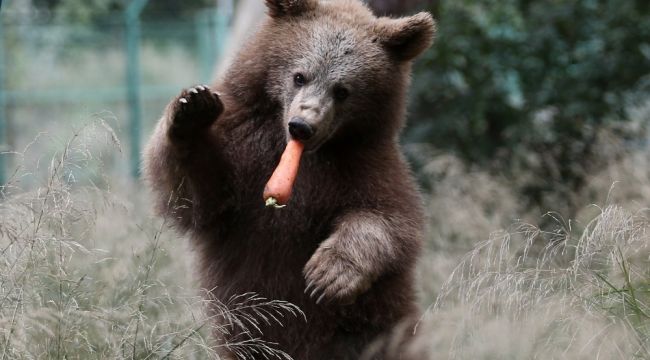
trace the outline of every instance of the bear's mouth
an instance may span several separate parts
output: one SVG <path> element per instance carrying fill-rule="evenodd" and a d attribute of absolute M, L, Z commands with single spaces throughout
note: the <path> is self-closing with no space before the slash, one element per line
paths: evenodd
<path fill-rule="evenodd" d="M 317 152 L 322 146 L 326 141 L 327 140 L 321 140 L 323 141 L 305 143 L 305 152 L 309 154 Z"/>
<path fill-rule="evenodd" d="M 292 100 L 285 113 L 284 126 L 287 138 L 287 142 L 292 139 L 299 141 L 304 145 L 305 152 L 313 153 L 329 140 L 333 133 L 335 125 L 335 115 L 334 100 L 325 93 L 319 93 L 313 89 L 310 91 L 303 89 Z"/>
<path fill-rule="evenodd" d="M 328 129 L 321 128 L 316 129 L 313 135 L 307 139 L 303 138 L 299 136 L 294 136 L 288 128 L 287 131 L 287 142 L 292 139 L 299 141 L 304 145 L 304 150 L 306 154 L 314 153 L 320 149 L 332 136 L 336 129 L 326 128 Z"/>
<path fill-rule="evenodd" d="M 316 133 L 316 128 L 305 120 L 303 117 L 298 116 L 294 116 L 288 123 L 288 131 L 292 138 L 303 143 L 307 143 L 311 139 L 313 138 Z"/>

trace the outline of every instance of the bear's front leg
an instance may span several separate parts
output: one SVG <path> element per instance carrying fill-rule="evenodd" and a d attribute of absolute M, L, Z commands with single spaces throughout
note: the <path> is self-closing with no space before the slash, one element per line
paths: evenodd
<path fill-rule="evenodd" d="M 208 134 L 207 129 L 214 123 L 224 110 L 224 106 L 219 96 L 216 92 L 212 92 L 209 87 L 200 85 L 183 91 L 168 107 L 167 113 L 168 129 L 167 128 L 169 138 L 175 145 L 187 147 L 198 143 L 196 142 Z"/>
<path fill-rule="evenodd" d="M 216 204 L 225 204 L 219 191 L 224 188 L 223 181 L 227 166 L 223 160 L 214 127 L 215 123 L 224 111 L 224 106 L 218 94 L 206 86 L 198 86 L 182 91 L 168 106 L 145 150 L 144 161 L 145 178 L 153 189 L 157 199 L 157 209 L 160 214 L 166 215 L 184 231 L 208 222 L 215 214 Z"/>
<path fill-rule="evenodd" d="M 324 299 L 350 305 L 360 295 L 367 291 L 378 277 L 386 272 L 395 264 L 414 262 L 407 259 L 401 261 L 400 257 L 408 257 L 414 254 L 417 241 L 408 231 L 399 235 L 394 233 L 395 225 L 391 219 L 373 212 L 359 211 L 344 216 L 338 221 L 335 232 L 320 245 L 304 268 L 304 274 L 307 285 L 305 292 L 319 303 Z M 410 247 L 414 251 L 407 251 Z"/>

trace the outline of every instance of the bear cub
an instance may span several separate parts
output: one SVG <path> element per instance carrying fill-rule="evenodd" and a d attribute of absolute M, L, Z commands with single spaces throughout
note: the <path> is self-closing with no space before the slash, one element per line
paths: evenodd
<path fill-rule="evenodd" d="M 155 196 L 157 212 L 173 222 L 178 231 L 190 237 L 197 256 L 202 285 L 223 302 L 235 295 L 253 292 L 267 298 L 288 301 L 302 308 L 307 319 L 284 319 L 284 328 L 272 323 L 261 328 L 260 338 L 273 344 L 297 360 L 330 359 L 358 359 L 371 341 L 416 314 L 414 268 L 420 248 L 424 221 L 420 198 L 412 175 L 399 149 L 398 138 L 406 117 L 406 93 L 410 83 L 411 61 L 431 45 L 435 24 L 427 12 L 404 18 L 376 17 L 360 0 L 266 0 L 268 15 L 261 26 L 238 53 L 226 74 L 211 87 L 199 86 L 184 91 L 168 105 L 147 146 L 144 157 L 145 177 Z M 262 196 L 265 184 L 274 170 L 287 143 L 293 137 L 303 142 L 305 149 L 288 207 L 281 209 L 266 208 Z"/>

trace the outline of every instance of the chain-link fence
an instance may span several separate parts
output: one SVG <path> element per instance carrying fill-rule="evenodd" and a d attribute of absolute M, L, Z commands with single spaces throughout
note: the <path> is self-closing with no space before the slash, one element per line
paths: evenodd
<path fill-rule="evenodd" d="M 113 14 L 100 22 L 87 25 L 72 24 L 59 20 L 54 14 L 32 10 L 20 13 L 3 9 L 0 13 L 0 150 L 0 185 L 5 183 L 17 161 L 13 153 L 22 151 L 39 132 L 55 137 L 65 137 L 65 132 L 93 117 L 102 117 L 121 132 L 125 157 L 114 161 L 114 171 L 137 176 L 141 143 L 170 99 L 183 88 L 196 83 L 208 83 L 212 78 L 212 73 L 228 31 L 231 11 L 225 7 L 204 9 L 185 19 L 140 20 L 137 4 L 144 5 L 147 1 L 134 1 L 127 10 Z M 47 155 L 47 148 L 35 152 Z"/>

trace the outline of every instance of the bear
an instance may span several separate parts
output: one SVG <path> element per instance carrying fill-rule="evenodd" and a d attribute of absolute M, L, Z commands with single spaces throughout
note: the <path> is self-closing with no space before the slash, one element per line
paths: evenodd
<path fill-rule="evenodd" d="M 400 18 L 377 17 L 359 0 L 266 0 L 267 15 L 258 29 L 241 48 L 226 73 L 211 86 L 201 85 L 185 90 L 168 104 L 144 151 L 144 177 L 154 196 L 156 212 L 171 221 L 179 234 L 188 236 L 195 252 L 201 285 L 210 292 L 209 296 L 224 301 L 239 294 L 250 293 L 295 304 L 305 313 L 305 319 L 286 320 L 283 326 L 268 324 L 260 327 L 260 337 L 298 360 L 339 359 L 358 359 L 372 341 L 418 313 L 414 270 L 423 240 L 424 214 L 420 192 L 398 142 L 406 117 L 406 100 L 413 60 L 432 44 L 436 24 L 428 12 Z M 266 208 L 262 193 L 289 140 L 298 139 L 305 147 L 289 204 L 283 209 Z"/>

